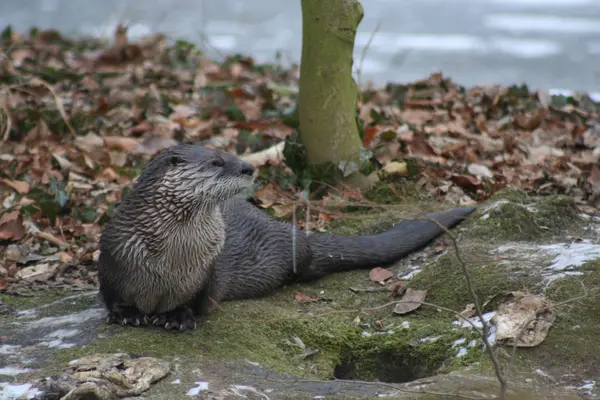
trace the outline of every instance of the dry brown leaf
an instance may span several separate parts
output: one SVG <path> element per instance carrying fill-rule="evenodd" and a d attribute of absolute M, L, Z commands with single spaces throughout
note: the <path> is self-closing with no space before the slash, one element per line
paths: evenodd
<path fill-rule="evenodd" d="M 476 313 L 476 311 L 475 304 L 471 303 L 468 303 L 464 310 L 460 312 L 460 315 L 463 317 L 468 319 L 469 318 L 473 317 Z"/>
<path fill-rule="evenodd" d="M 23 238 L 25 234 L 25 229 L 23 225 L 23 220 L 18 210 L 2 214 L 0 218 L 0 240 L 8 240 L 17 241 Z"/>
<path fill-rule="evenodd" d="M 30 281 L 36 280 L 40 281 L 44 281 L 50 278 L 53 274 L 57 267 L 57 264 L 52 264 L 45 263 L 39 264 L 33 266 L 25 267 L 18 271 L 16 275 L 18 278 Z"/>
<path fill-rule="evenodd" d="M 267 184 L 259 189 L 255 192 L 255 196 L 261 203 L 261 207 L 268 208 L 272 206 L 280 197 L 279 193 L 273 184 Z"/>
<path fill-rule="evenodd" d="M 471 176 L 465 175 L 452 175 L 450 179 L 454 183 L 463 189 L 470 191 L 475 191 L 479 189 L 483 189 L 484 185 L 476 178 Z"/>
<path fill-rule="evenodd" d="M 295 296 L 295 300 L 301 302 L 316 302 L 322 300 L 322 297 L 318 296 L 314 298 L 308 296 L 301 293 L 297 292 Z"/>
<path fill-rule="evenodd" d="M 551 301 L 547 299 L 543 296 L 519 292 L 512 292 L 513 298 L 510 300 L 500 305 L 497 312 L 492 319 L 496 327 L 496 342 L 513 347 L 516 341 L 516 347 L 533 347 L 542 343 L 547 335 L 556 318 L 556 312 Z"/>
<path fill-rule="evenodd" d="M 289 203 L 285 204 L 276 204 L 271 206 L 271 207 L 274 211 L 275 216 L 276 216 L 280 218 L 289 217 L 293 215 L 293 205 L 292 203 Z"/>
<path fill-rule="evenodd" d="M 26 194 L 28 193 L 30 189 L 30 185 L 28 182 L 24 181 L 13 181 L 6 179 L 1 180 L 7 185 L 9 186 L 21 194 Z"/>
<path fill-rule="evenodd" d="M 387 284 L 387 290 L 390 291 L 393 296 L 398 296 L 404 294 L 407 288 L 407 284 L 406 281 L 402 279 L 399 279 Z"/>
<path fill-rule="evenodd" d="M 118 136 L 104 136 L 104 143 L 108 149 L 113 150 L 122 151 L 132 153 L 136 150 L 139 145 L 140 140 L 135 138 Z"/>
<path fill-rule="evenodd" d="M 376 267 L 371 270 L 369 274 L 369 279 L 374 282 L 382 283 L 391 278 L 395 275 L 390 271 L 384 268 L 378 267 Z"/>
<path fill-rule="evenodd" d="M 403 161 L 404 162 L 391 162 L 385 165 L 382 169 L 384 171 L 391 175 L 400 176 L 407 176 L 408 174 L 408 167 L 407 163 Z"/>
<path fill-rule="evenodd" d="M 77 136 L 74 142 L 77 147 L 89 153 L 97 152 L 103 150 L 104 142 L 102 138 L 93 132 L 89 132 L 86 136 Z"/>
<path fill-rule="evenodd" d="M 97 180 L 106 182 L 119 180 L 118 179 L 119 175 L 115 172 L 113 168 L 107 167 L 102 170 L 96 177 Z"/>
<path fill-rule="evenodd" d="M 396 314 L 402 315 L 408 313 L 417 309 L 421 307 L 422 303 L 425 299 L 427 294 L 427 290 L 416 290 L 408 288 L 405 293 L 401 300 L 395 305 L 393 312 Z"/>

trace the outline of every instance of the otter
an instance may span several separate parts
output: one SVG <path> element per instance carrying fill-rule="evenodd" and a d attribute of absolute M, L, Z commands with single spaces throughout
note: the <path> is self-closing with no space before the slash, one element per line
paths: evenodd
<path fill-rule="evenodd" d="M 148 163 L 130 192 L 118 206 L 101 234 L 98 266 L 99 292 L 108 311 L 107 323 L 137 326 L 151 324 L 178 331 L 196 328 L 196 320 L 212 312 L 219 302 L 264 296 L 287 284 L 312 280 L 341 271 L 390 265 L 424 246 L 471 214 L 477 207 L 460 207 L 425 215 L 424 219 L 406 220 L 379 234 L 367 236 L 338 236 L 299 229 L 294 224 L 278 221 L 240 195 L 253 184 L 254 168 L 233 154 L 192 144 L 181 144 L 162 150 Z"/>

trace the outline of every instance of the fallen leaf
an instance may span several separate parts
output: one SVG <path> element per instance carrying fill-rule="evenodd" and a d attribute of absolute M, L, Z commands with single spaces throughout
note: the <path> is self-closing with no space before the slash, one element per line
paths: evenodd
<path fill-rule="evenodd" d="M 387 288 L 388 292 L 389 290 L 393 296 L 398 296 L 404 294 L 407 288 L 407 284 L 405 280 L 401 279 L 388 283 Z"/>
<path fill-rule="evenodd" d="M 419 308 L 422 306 L 422 303 L 425 299 L 427 294 L 427 290 L 415 290 L 408 288 L 405 293 L 401 300 L 395 305 L 393 312 L 400 315 L 406 314 Z"/>
<path fill-rule="evenodd" d="M 469 303 L 465 308 L 465 310 L 461 311 L 460 314 L 463 317 L 468 319 L 469 318 L 473 317 L 476 313 L 476 309 L 474 304 L 473 303 Z"/>
<path fill-rule="evenodd" d="M 482 183 L 476 178 L 471 176 L 465 175 L 452 175 L 450 179 L 455 184 L 463 189 L 473 192 L 479 189 L 483 189 L 484 187 Z"/>
<path fill-rule="evenodd" d="M 379 130 L 375 127 L 369 127 L 364 129 L 364 136 L 362 142 L 364 146 L 368 146 L 369 144 L 373 139 L 378 131 Z"/>
<path fill-rule="evenodd" d="M 478 176 L 484 176 L 491 179 L 494 175 L 493 174 L 489 169 L 489 168 L 483 165 L 477 164 L 470 164 L 467 168 L 468 172 L 473 175 Z"/>
<path fill-rule="evenodd" d="M 140 140 L 135 138 L 128 137 L 114 136 L 104 136 L 104 143 L 108 149 L 113 150 L 122 151 L 132 153 L 136 150 L 139 145 Z"/>
<path fill-rule="evenodd" d="M 496 342 L 502 344 L 509 346 L 514 346 L 516 341 L 516 347 L 533 347 L 542 343 L 546 337 L 550 328 L 554 323 L 556 316 L 556 312 L 551 301 L 540 295 L 529 294 L 520 292 L 512 292 L 512 299 L 500 305 L 492 320 L 496 327 Z"/>
<path fill-rule="evenodd" d="M 379 267 L 375 267 L 377 268 L 372 269 L 369 274 L 369 279 L 374 282 L 382 283 L 387 280 L 393 277 L 394 275 L 392 272 L 384 268 Z"/>
<path fill-rule="evenodd" d="M 30 185 L 28 182 L 24 181 L 12 181 L 7 179 L 3 179 L 3 182 L 21 194 L 26 194 L 28 193 L 30 189 Z"/>
<path fill-rule="evenodd" d="M 281 218 L 285 217 L 289 217 L 293 215 L 293 205 L 292 203 L 288 203 L 286 204 L 275 204 L 271 206 L 274 212 L 275 216 Z"/>
<path fill-rule="evenodd" d="M 272 206 L 278 200 L 280 196 L 278 192 L 273 184 L 269 183 L 270 184 L 265 185 L 256 191 L 254 196 L 261 202 L 261 207 L 268 208 Z"/>
<path fill-rule="evenodd" d="M 12 240 L 17 241 L 23 238 L 25 234 L 25 229 L 23 225 L 23 220 L 18 210 L 12 212 L 4 213 L 0 218 L 0 240 Z"/>
<path fill-rule="evenodd" d="M 101 151 L 104 145 L 104 142 L 102 138 L 93 132 L 89 132 L 86 136 L 78 136 L 75 140 L 75 145 L 79 148 L 87 152 L 92 153 L 99 151 Z"/>
<path fill-rule="evenodd" d="M 17 272 L 16 276 L 20 279 L 22 279 L 30 281 L 35 280 L 44 281 L 51 277 L 56 269 L 58 264 L 49 264 L 45 263 L 43 264 L 39 264 L 32 266 L 23 268 Z"/>
<path fill-rule="evenodd" d="M 408 174 L 408 167 L 406 162 L 391 162 L 387 164 L 381 169 L 391 175 L 402 176 L 407 176 Z"/>
<path fill-rule="evenodd" d="M 322 297 L 318 296 L 314 298 L 310 297 L 298 292 L 295 296 L 295 300 L 301 302 L 314 302 L 321 301 L 322 299 Z"/>
<path fill-rule="evenodd" d="M 63 251 L 61 252 L 56 253 L 56 255 L 61 263 L 65 264 L 69 263 L 73 260 L 73 256 L 70 254 L 66 252 Z"/>

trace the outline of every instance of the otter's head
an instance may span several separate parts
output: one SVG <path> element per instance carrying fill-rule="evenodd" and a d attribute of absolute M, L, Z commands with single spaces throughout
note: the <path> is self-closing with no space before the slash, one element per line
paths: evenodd
<path fill-rule="evenodd" d="M 215 205 L 236 195 L 252 185 L 252 175 L 254 171 L 252 166 L 230 153 L 202 147 L 197 145 L 186 145 L 176 146 L 163 150 L 152 159 L 139 178 L 134 191 L 152 193 L 154 199 L 171 207 L 178 207 L 185 208 L 204 205 L 208 206 Z"/>

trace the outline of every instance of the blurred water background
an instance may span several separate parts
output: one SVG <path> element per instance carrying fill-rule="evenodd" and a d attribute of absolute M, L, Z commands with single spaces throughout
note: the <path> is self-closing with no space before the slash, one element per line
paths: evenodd
<path fill-rule="evenodd" d="M 358 66 L 364 46 L 372 38 L 362 65 L 362 79 L 382 83 L 390 81 L 402 83 L 425 77 L 433 72 L 441 71 L 463 85 L 498 83 L 507 85 L 524 83 L 534 88 L 600 91 L 600 0 L 361 0 L 366 13 L 359 27 L 355 50 L 355 66 Z M 75 35 L 86 34 L 110 36 L 119 20 L 129 21 L 131 38 L 159 32 L 196 43 L 216 59 L 237 52 L 252 56 L 259 61 L 281 60 L 286 65 L 300 61 L 301 39 L 301 15 L 300 0 L 78 0 L 0 0 L 0 27 L 10 25 L 19 32 L 25 32 L 33 26 L 57 29 L 64 33 Z"/>

